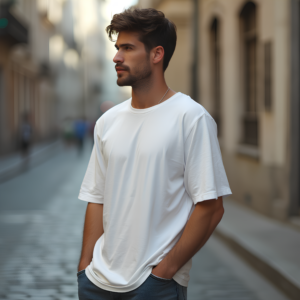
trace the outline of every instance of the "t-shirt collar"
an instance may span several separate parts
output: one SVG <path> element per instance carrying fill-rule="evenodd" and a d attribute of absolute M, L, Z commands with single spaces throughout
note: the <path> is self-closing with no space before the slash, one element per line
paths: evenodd
<path fill-rule="evenodd" d="M 178 92 L 166 100 L 161 103 L 158 104 L 150 107 L 149 108 L 141 109 L 133 108 L 131 104 L 132 98 L 129 99 L 129 110 L 134 113 L 146 113 L 152 111 L 161 107 L 167 103 L 168 103 L 182 93 Z"/>

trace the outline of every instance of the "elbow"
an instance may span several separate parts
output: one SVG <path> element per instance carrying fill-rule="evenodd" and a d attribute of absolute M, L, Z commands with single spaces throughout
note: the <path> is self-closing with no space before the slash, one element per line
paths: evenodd
<path fill-rule="evenodd" d="M 205 201 L 197 203 L 195 210 L 193 214 L 197 215 L 201 220 L 204 217 L 208 217 L 208 218 L 213 220 L 213 222 L 218 224 L 221 220 L 224 214 L 224 209 L 223 204 L 222 197 L 219 197 L 217 200 Z"/>
<path fill-rule="evenodd" d="M 220 207 L 220 213 L 219 211 L 220 218 L 220 222 L 225 212 L 225 210 L 223 206 L 222 207 L 221 209 Z"/>
<path fill-rule="evenodd" d="M 225 211 L 222 201 L 219 206 L 218 204 L 218 206 L 215 211 L 215 217 L 217 221 L 218 219 L 218 223 L 220 222 L 225 212 Z"/>

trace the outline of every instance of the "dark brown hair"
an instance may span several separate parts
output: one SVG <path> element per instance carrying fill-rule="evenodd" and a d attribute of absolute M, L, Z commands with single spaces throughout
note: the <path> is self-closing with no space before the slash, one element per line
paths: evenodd
<path fill-rule="evenodd" d="M 163 12 L 157 10 L 152 8 L 146 9 L 128 9 L 121 13 L 114 15 L 109 26 L 106 27 L 106 31 L 111 41 L 113 41 L 113 35 L 114 35 L 123 31 L 131 31 L 138 32 L 140 36 L 139 39 L 145 46 L 145 50 L 149 53 L 154 47 L 161 46 L 164 48 L 163 69 L 165 71 L 174 52 L 176 45 L 177 36 L 176 33 L 176 28 L 175 24 L 166 18 Z"/>

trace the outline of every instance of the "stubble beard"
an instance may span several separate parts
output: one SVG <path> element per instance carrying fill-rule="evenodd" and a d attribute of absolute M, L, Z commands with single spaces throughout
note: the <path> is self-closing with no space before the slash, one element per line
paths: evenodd
<path fill-rule="evenodd" d="M 118 77 L 117 81 L 117 85 L 120 86 L 127 86 L 136 87 L 144 82 L 151 76 L 152 73 L 148 59 L 143 65 L 138 67 L 132 72 L 131 72 L 129 68 L 126 71 L 125 76 Z"/>

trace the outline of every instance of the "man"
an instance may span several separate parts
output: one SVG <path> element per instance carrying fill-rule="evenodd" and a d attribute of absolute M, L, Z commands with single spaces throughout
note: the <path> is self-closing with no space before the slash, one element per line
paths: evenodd
<path fill-rule="evenodd" d="M 85 220 L 82 251 L 78 268 L 79 300 L 93 299 L 160 300 L 186 299 L 187 288 L 192 257 L 206 242 L 221 219 L 224 211 L 221 197 L 231 193 L 223 165 L 217 137 L 217 130 L 215 122 L 204 108 L 186 95 L 169 89 L 164 78 L 164 73 L 173 54 L 176 44 L 176 29 L 174 24 L 165 18 L 164 14 L 154 9 L 135 9 L 114 15 L 107 31 L 111 40 L 113 34 L 119 33 L 115 44 L 117 51 L 113 61 L 116 65 L 118 86 L 132 86 L 132 98 L 112 108 L 100 117 L 96 124 L 94 134 L 95 143 L 85 177 L 81 187 L 79 198 L 88 202 Z"/>

